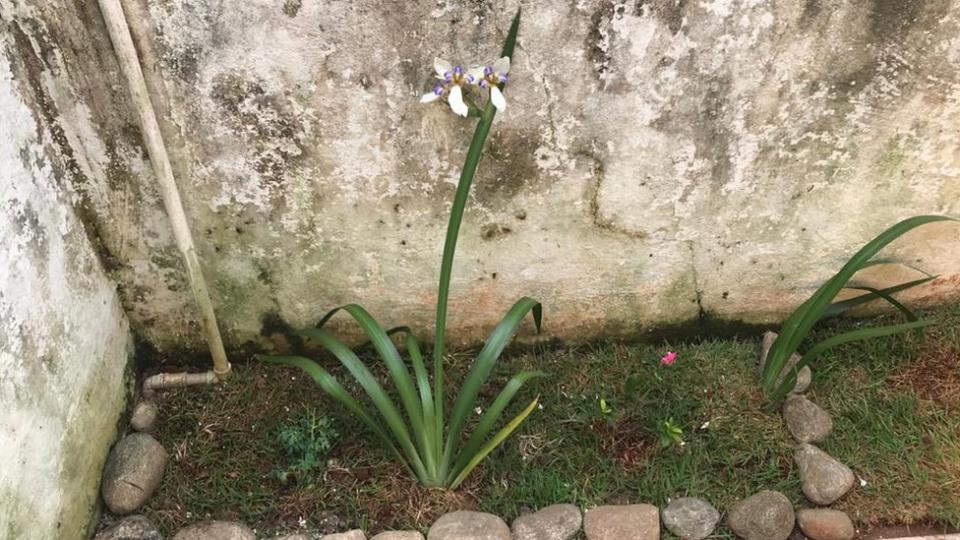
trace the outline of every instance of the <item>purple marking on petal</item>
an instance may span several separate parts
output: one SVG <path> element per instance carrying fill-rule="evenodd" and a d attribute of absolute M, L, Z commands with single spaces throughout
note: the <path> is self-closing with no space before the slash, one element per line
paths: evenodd
<path fill-rule="evenodd" d="M 461 66 L 456 66 L 454 69 L 454 73 L 459 74 L 461 74 L 463 70 Z"/>
<path fill-rule="evenodd" d="M 508 77 L 504 74 L 499 74 L 498 77 L 498 79 L 500 83 L 504 83 L 507 82 Z"/>
<path fill-rule="evenodd" d="M 468 82 L 472 84 L 474 82 L 475 78 L 472 74 L 468 74 L 466 78 Z"/>
<path fill-rule="evenodd" d="M 488 83 L 486 79 L 481 79 L 479 83 L 479 86 L 482 88 L 486 88 L 488 85 Z"/>
<path fill-rule="evenodd" d="M 493 73 L 493 68 L 489 66 L 488 66 L 484 68 L 484 73 L 485 75 L 489 75 Z"/>
<path fill-rule="evenodd" d="M 442 95 L 443 91 L 443 86 L 441 85 L 436 85 L 433 90 L 433 93 L 438 96 Z"/>

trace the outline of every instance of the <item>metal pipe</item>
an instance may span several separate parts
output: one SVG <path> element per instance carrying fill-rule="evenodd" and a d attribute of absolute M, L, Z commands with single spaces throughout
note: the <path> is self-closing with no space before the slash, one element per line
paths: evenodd
<path fill-rule="evenodd" d="M 156 390 L 179 387 L 212 384 L 216 383 L 219 379 L 216 373 L 212 371 L 200 373 L 162 373 L 150 376 L 143 381 L 142 388 L 142 393 L 145 398 L 151 398 Z"/>
<path fill-rule="evenodd" d="M 165 208 L 173 229 L 176 244 L 184 259 L 188 276 L 195 301 L 199 309 L 207 342 L 214 364 L 213 372 L 218 380 L 224 378 L 231 372 L 231 365 L 227 359 L 213 307 L 195 248 L 167 152 L 126 18 L 119 0 L 97 0 L 108 31 L 113 47 L 139 117 L 143 137 L 161 193 Z"/>

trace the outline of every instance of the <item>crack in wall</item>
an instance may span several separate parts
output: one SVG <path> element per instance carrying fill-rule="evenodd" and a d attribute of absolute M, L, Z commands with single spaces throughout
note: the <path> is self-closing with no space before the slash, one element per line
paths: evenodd
<path fill-rule="evenodd" d="M 550 132 L 550 143 L 554 148 L 558 148 L 557 133 L 557 128 L 555 118 L 555 114 L 554 105 L 555 101 L 548 85 L 546 75 L 540 72 L 539 77 L 547 98 L 546 104 L 547 108 L 547 119 Z"/>
<path fill-rule="evenodd" d="M 695 295 L 695 299 L 698 310 L 698 323 L 702 324 L 707 323 L 708 315 L 702 303 L 703 292 L 700 286 L 696 260 L 695 245 L 694 240 L 686 241 L 690 256 L 691 273 Z"/>
<path fill-rule="evenodd" d="M 591 169 L 592 177 L 588 184 L 586 198 L 588 202 L 588 210 L 593 224 L 600 230 L 637 239 L 645 239 L 650 236 L 644 231 L 636 231 L 618 225 L 611 219 L 603 216 L 601 211 L 599 197 L 604 177 L 604 169 L 603 162 L 592 151 L 581 148 L 573 153 L 575 157 L 586 157 L 592 161 Z"/>

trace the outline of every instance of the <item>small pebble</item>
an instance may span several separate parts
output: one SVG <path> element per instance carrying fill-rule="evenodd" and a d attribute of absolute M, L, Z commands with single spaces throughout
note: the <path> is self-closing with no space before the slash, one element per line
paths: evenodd
<path fill-rule="evenodd" d="M 154 401 L 144 400 L 137 404 L 131 416 L 130 423 L 133 430 L 140 432 L 149 432 L 153 430 L 158 414 L 158 407 Z"/>

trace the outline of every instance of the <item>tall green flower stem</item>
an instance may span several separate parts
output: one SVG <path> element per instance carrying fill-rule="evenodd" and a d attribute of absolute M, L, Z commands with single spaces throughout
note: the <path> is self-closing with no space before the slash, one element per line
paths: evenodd
<path fill-rule="evenodd" d="M 444 433 L 444 375 L 445 335 L 448 303 L 453 264 L 460 229 L 471 186 L 488 136 L 497 110 L 489 100 L 480 115 L 480 119 L 473 135 L 460 176 L 448 223 L 442 257 L 436 310 L 435 337 L 433 352 L 434 368 L 434 394 L 436 417 L 436 431 L 440 434 Z M 513 20 L 500 56 L 512 59 L 519 28 L 521 12 L 519 7 Z M 499 84 L 501 92 L 506 83 Z"/>
<path fill-rule="evenodd" d="M 483 110 L 473 136 L 459 180 L 449 219 L 442 257 L 436 310 L 435 339 L 433 351 L 434 368 L 435 404 L 437 428 L 437 433 L 443 433 L 444 423 L 444 374 L 443 367 L 445 351 L 445 335 L 448 301 L 453 264 L 460 227 L 471 187 L 486 140 L 489 134 L 496 111 L 495 107 L 489 101 Z M 519 11 L 510 32 L 515 36 L 519 18 Z M 511 50 L 504 49 L 503 56 L 512 56 L 513 42 L 508 42 Z"/>
<path fill-rule="evenodd" d="M 534 399 L 518 414 L 494 434 L 493 429 L 515 395 L 526 382 L 544 374 L 532 371 L 520 372 L 508 382 L 473 427 L 473 431 L 464 442 L 463 431 L 472 412 L 477 409 L 480 388 L 491 374 L 498 359 L 528 313 L 532 314 L 538 332 L 542 316 L 540 303 L 526 296 L 517 301 L 491 333 L 468 373 L 450 411 L 449 423 L 445 425 L 444 361 L 446 315 L 455 248 L 469 191 L 497 109 L 490 99 L 482 111 L 471 106 L 470 115 L 479 119 L 460 177 L 450 216 L 443 252 L 438 292 L 432 389 L 422 352 L 412 331 L 404 326 L 386 332 L 363 307 L 352 304 L 333 309 L 313 328 L 302 330 L 300 334 L 320 344 L 336 357 L 368 397 L 376 411 L 373 415 L 329 373 L 314 361 L 298 356 L 257 357 L 263 360 L 297 367 L 307 372 L 316 383 L 372 431 L 381 441 L 424 485 L 456 487 L 536 409 L 539 399 Z M 399 408 L 373 374 L 352 350 L 322 328 L 326 322 L 342 309 L 359 324 L 384 364 L 401 403 Z M 501 56 L 512 57 L 519 27 L 520 15 L 519 9 L 510 28 Z M 413 377 L 391 338 L 392 334 L 401 334 L 413 369 Z"/>

